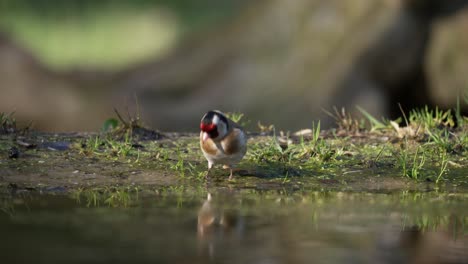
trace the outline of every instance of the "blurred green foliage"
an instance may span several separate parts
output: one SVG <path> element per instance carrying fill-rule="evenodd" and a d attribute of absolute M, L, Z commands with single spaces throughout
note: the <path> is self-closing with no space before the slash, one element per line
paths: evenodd
<path fill-rule="evenodd" d="M 148 8 L 159 7 L 167 8 L 176 13 L 183 23 L 187 25 L 196 26 L 205 23 L 213 22 L 215 20 L 224 18 L 235 13 L 245 0 L 236 1 L 234 0 L 101 0 L 99 1 L 87 0 L 0 0 L 0 13 L 22 13 L 26 12 L 32 15 L 47 16 L 62 16 L 75 15 L 80 16 L 96 11 L 103 12 L 111 7 L 118 7 L 122 8 L 144 10 Z"/>
<path fill-rule="evenodd" d="M 38 56 L 45 63 L 56 68 L 66 68 L 78 65 L 85 66 L 95 66 L 107 68 L 120 68 L 150 58 L 162 56 L 170 50 L 182 36 L 228 21 L 241 8 L 244 1 L 222 0 L 193 0 L 189 1 L 177 0 L 103 0 L 99 1 L 81 0 L 0 0 L 0 31 L 7 32 Z"/>

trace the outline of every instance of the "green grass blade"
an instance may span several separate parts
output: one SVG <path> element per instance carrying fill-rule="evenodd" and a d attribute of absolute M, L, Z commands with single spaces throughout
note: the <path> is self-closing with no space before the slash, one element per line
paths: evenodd
<path fill-rule="evenodd" d="M 371 124 L 371 130 L 381 129 L 386 127 L 386 125 L 379 121 L 368 112 L 362 108 L 358 106 L 355 107 L 368 119 L 368 120 Z"/>

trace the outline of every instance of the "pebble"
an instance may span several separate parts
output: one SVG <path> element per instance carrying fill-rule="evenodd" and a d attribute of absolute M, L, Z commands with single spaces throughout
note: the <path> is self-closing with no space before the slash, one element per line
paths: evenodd
<path fill-rule="evenodd" d="M 8 157 L 11 159 L 15 159 L 19 158 L 20 152 L 18 148 L 16 147 L 11 147 L 8 152 Z"/>

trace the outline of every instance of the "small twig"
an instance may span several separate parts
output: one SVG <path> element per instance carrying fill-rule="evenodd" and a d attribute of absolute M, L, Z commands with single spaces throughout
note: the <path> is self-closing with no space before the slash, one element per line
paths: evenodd
<path fill-rule="evenodd" d="M 114 111 L 119 119 L 126 127 L 130 127 L 128 123 L 124 120 L 116 108 L 114 106 Z"/>
<path fill-rule="evenodd" d="M 138 122 L 140 120 L 141 116 L 140 117 L 141 112 L 140 111 L 140 107 L 137 95 L 136 94 L 135 92 L 134 94 L 134 98 L 136 105 L 136 121 Z"/>
<path fill-rule="evenodd" d="M 409 123 L 406 115 L 400 103 L 398 103 L 399 108 L 402 114 L 406 124 L 406 126 L 409 126 Z"/>

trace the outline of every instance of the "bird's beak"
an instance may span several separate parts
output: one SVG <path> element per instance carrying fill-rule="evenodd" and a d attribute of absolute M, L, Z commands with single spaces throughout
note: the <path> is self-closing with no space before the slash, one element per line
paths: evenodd
<path fill-rule="evenodd" d="M 207 140 L 209 137 L 208 133 L 204 132 L 203 131 L 202 138 L 203 142 Z"/>

